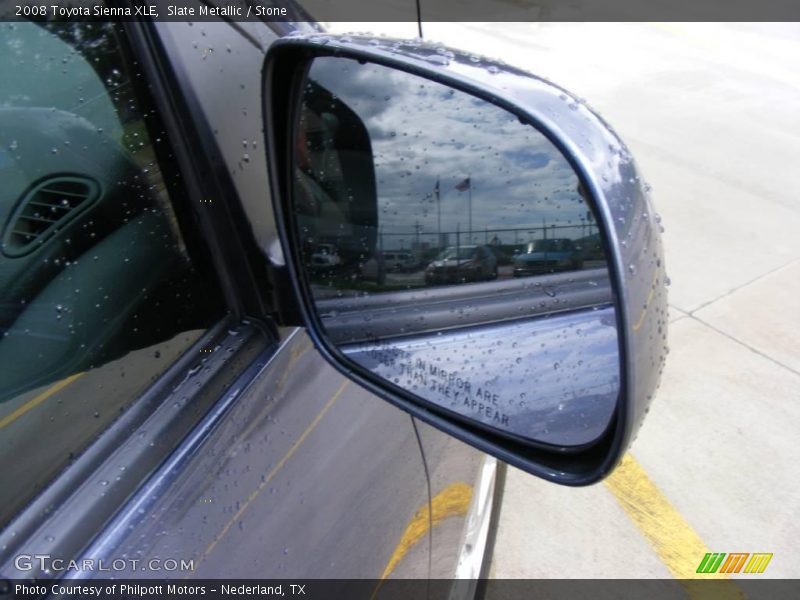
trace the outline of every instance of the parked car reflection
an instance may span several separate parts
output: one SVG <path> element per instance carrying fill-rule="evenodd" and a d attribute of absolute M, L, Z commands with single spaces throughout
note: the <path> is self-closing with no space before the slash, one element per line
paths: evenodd
<path fill-rule="evenodd" d="M 543 239 L 528 244 L 526 253 L 517 255 L 514 259 L 514 276 L 518 277 L 557 272 L 579 270 L 583 268 L 583 261 L 580 252 L 571 239 L 563 238 Z"/>
<path fill-rule="evenodd" d="M 320 244 L 316 246 L 311 257 L 311 262 L 314 267 L 318 269 L 324 269 L 334 267 L 342 263 L 335 245 L 329 244 Z"/>
<path fill-rule="evenodd" d="M 437 259 L 430 263 L 425 272 L 425 284 L 437 284 L 470 282 L 496 279 L 498 274 L 496 258 L 490 249 L 485 246 L 466 245 L 458 247 L 449 247 L 441 253 Z"/>

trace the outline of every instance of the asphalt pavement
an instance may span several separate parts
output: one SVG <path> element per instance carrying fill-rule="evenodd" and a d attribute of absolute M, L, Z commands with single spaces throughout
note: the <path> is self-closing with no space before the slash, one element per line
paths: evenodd
<path fill-rule="evenodd" d="M 800 214 L 796 178 L 800 147 L 800 24 L 758 24 L 426 23 L 425 38 L 505 60 L 556 82 L 582 98 L 609 121 L 627 143 L 650 185 L 665 228 L 666 268 L 671 279 L 669 357 L 662 384 L 644 426 L 622 466 L 606 482 L 584 489 L 560 488 L 512 469 L 509 474 L 491 575 L 502 578 L 693 578 L 705 552 L 771 553 L 773 557 L 761 577 L 788 578 L 800 576 L 799 552 L 800 476 Z M 417 24 L 392 24 L 365 27 L 375 33 L 414 36 Z"/>

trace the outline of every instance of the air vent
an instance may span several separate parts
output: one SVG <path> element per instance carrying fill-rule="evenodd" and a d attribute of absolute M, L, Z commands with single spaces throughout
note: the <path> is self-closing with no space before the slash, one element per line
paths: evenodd
<path fill-rule="evenodd" d="M 3 253 L 9 256 L 20 256 L 32 252 L 97 199 L 100 189 L 97 183 L 88 178 L 71 176 L 60 176 L 47 179 L 37 184 L 27 192 L 7 223 L 3 237 Z"/>

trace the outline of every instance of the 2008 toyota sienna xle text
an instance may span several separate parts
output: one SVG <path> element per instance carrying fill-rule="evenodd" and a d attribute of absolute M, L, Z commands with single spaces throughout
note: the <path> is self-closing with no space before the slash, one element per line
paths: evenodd
<path fill-rule="evenodd" d="M 327 36 L 308 26 L 248 22 L 157 23 L 144 20 L 130 23 L 22 21 L 0 23 L 0 236 L 0 444 L 2 448 L 0 570 L 5 578 L 101 577 L 109 574 L 69 567 L 84 559 L 115 564 L 114 577 L 475 578 L 485 573 L 507 463 L 559 484 L 586 486 L 611 472 L 639 426 L 658 382 L 664 358 L 666 323 L 663 261 L 658 223 L 627 148 L 590 109 L 567 92 L 528 73 L 422 41 Z M 603 247 L 599 260 L 571 262 L 570 268 L 514 277 L 514 256 L 552 239 Z M 478 249 L 488 267 L 473 277 L 427 277 L 443 252 Z M 402 249 L 414 265 L 365 276 L 364 265 Z M 319 248 L 334 249 L 336 258 L 319 268 Z"/>

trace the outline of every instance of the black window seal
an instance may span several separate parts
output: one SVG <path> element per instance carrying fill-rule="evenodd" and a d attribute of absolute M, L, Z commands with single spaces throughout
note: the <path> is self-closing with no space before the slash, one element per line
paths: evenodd
<path fill-rule="evenodd" d="M 275 328 L 271 318 L 274 310 L 269 299 L 271 294 L 267 258 L 258 246 L 238 196 L 237 190 L 227 171 L 223 157 L 183 66 L 170 60 L 154 23 L 149 21 L 125 24 L 131 47 L 148 82 L 149 91 L 170 139 L 182 141 L 172 147 L 190 199 L 197 225 L 208 246 L 227 303 L 234 316 L 261 320 L 274 334 Z M 209 199 L 218 201 L 202 202 Z"/>
<path fill-rule="evenodd" d="M 224 297 L 224 289 L 215 267 L 211 248 L 197 226 L 197 220 L 192 211 L 193 200 L 177 159 L 177 154 L 182 145 L 175 143 L 177 139 L 172 131 L 168 131 L 165 121 L 167 107 L 156 97 L 149 76 L 145 82 L 142 77 L 133 76 L 130 80 L 134 95 L 139 102 L 146 98 L 147 110 L 142 110 L 144 122 L 162 179 L 188 255 L 193 268 L 204 278 L 217 280 Z M 117 46 L 126 64 L 137 67 L 141 62 L 131 43 L 136 30 L 121 23 L 125 36 L 117 36 Z M 165 131 L 166 143 L 157 142 Z M 139 75 L 138 71 L 133 75 Z"/>

